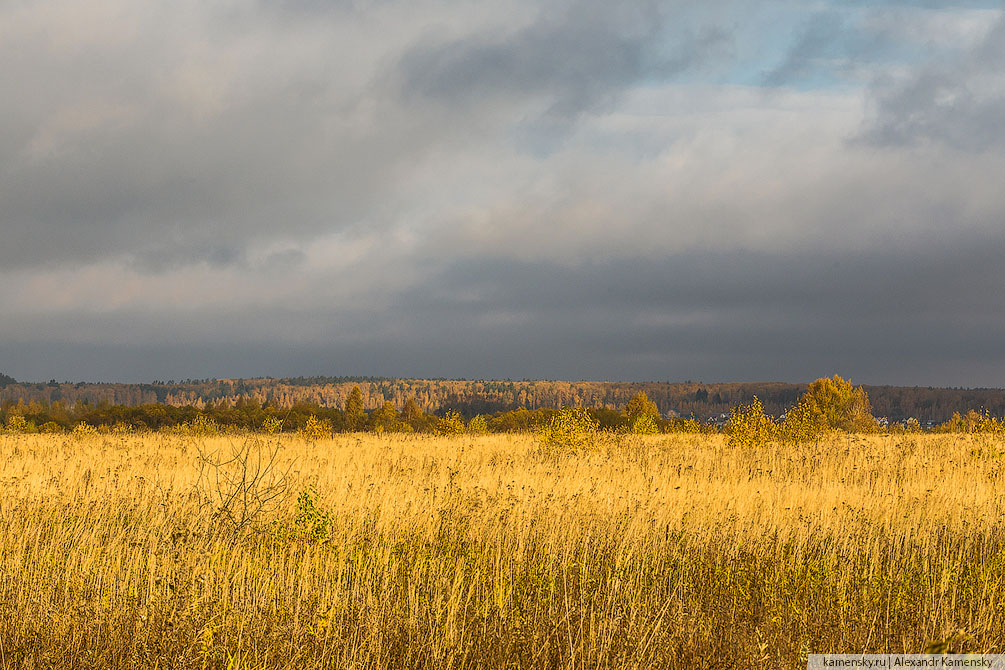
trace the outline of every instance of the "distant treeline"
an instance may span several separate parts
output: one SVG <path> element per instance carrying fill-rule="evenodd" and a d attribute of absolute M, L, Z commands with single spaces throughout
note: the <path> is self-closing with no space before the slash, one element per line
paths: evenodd
<path fill-rule="evenodd" d="M 527 432 L 548 424 L 560 410 L 552 408 L 520 409 L 473 417 L 466 421 L 460 414 L 449 410 L 439 415 L 424 412 L 410 400 L 400 412 L 389 402 L 380 408 L 369 411 L 352 411 L 352 400 L 345 409 L 302 403 L 286 408 L 240 400 L 233 405 L 213 404 L 202 407 L 149 404 L 133 406 L 103 404 L 95 407 L 84 401 L 71 407 L 59 401 L 51 403 L 14 403 L 7 400 L 0 409 L 0 431 L 57 433 L 71 431 L 79 426 L 112 430 L 165 430 L 178 429 L 193 433 L 210 433 L 230 429 L 276 432 L 305 432 L 323 434 L 354 431 L 442 433 L 471 432 Z M 616 431 L 627 427 L 630 418 L 618 410 L 600 408 L 587 410 L 599 429 Z M 675 430 L 694 432 L 701 430 L 716 431 L 715 427 L 702 427 L 696 422 L 679 419 L 656 419 L 656 429 L 666 433 Z"/>
<path fill-rule="evenodd" d="M 807 388 L 807 384 L 769 383 L 629 382 L 595 382 L 581 381 L 402 379 L 371 377 L 318 377 L 271 379 L 196 379 L 157 381 L 147 384 L 102 384 L 61 382 L 21 383 L 6 375 L 0 375 L 0 403 L 20 402 L 74 408 L 81 404 L 90 408 L 162 406 L 167 417 L 178 413 L 255 407 L 279 413 L 306 407 L 329 410 L 343 407 L 354 385 L 360 387 L 364 409 L 372 412 L 390 403 L 400 412 L 411 399 L 423 413 L 440 416 L 451 410 L 468 419 L 478 415 L 494 415 L 523 409 L 532 411 L 572 406 L 616 410 L 641 391 L 655 403 L 663 417 L 693 417 L 700 421 L 727 415 L 733 407 L 751 402 L 756 394 L 768 415 L 779 416 L 791 408 Z M 955 413 L 986 410 L 996 416 L 1005 415 L 1005 390 L 882 386 L 865 386 L 875 416 L 894 422 L 916 417 L 922 424 L 946 422 Z"/>

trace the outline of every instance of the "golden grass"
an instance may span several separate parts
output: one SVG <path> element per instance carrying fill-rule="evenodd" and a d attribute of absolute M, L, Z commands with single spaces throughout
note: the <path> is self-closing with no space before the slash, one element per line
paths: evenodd
<path fill-rule="evenodd" d="M 804 667 L 807 652 L 916 652 L 955 635 L 954 651 L 1005 652 L 1005 545 L 1002 478 L 1005 446 L 989 438 L 957 435 L 838 436 L 814 446 L 727 448 L 721 436 L 625 437 L 585 454 L 563 457 L 541 454 L 534 436 L 454 436 L 350 435 L 312 443 L 296 437 L 234 436 L 199 438 L 157 434 L 109 436 L 0 435 L 0 668 L 547 668 Z M 290 467 L 288 495 L 238 530 L 205 502 L 217 479 L 199 475 L 199 454 L 270 445 L 281 445 L 273 475 Z"/>

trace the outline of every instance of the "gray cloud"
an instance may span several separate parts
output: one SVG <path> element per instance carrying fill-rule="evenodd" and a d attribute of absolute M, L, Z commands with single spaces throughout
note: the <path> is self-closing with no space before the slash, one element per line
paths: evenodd
<path fill-rule="evenodd" d="M 992 289 L 1005 281 L 1000 261 L 1005 235 L 969 235 L 948 249 L 933 238 L 912 249 L 887 248 L 855 253 L 790 255 L 768 252 L 737 252 L 603 260 L 572 266 L 543 262 L 482 261 L 451 264 L 413 290 L 401 292 L 386 310 L 265 308 L 253 314 L 239 309 L 166 315 L 137 314 L 134 310 L 97 317 L 84 313 L 40 318 L 27 327 L 67 335 L 42 344 L 20 342 L 18 350 L 63 352 L 44 362 L 39 352 L 7 370 L 16 376 L 29 369 L 47 370 L 41 376 L 97 378 L 113 361 L 149 358 L 129 372 L 134 379 L 213 375 L 352 373 L 425 376 L 677 379 L 809 379 L 837 371 L 862 383 L 948 384 L 995 385 L 1005 369 L 998 335 L 1005 326 L 1005 296 Z M 123 344 L 96 345 L 87 333 L 109 328 L 123 334 Z"/>
<path fill-rule="evenodd" d="M 0 103 L 0 369 L 21 378 L 133 379 L 302 374 L 607 378 L 806 379 L 838 371 L 860 382 L 995 384 L 1005 367 L 993 335 L 1002 331 L 1002 214 L 1000 142 L 1002 23 L 975 45 L 933 44 L 931 60 L 915 61 L 895 44 L 920 43 L 945 19 L 970 36 L 975 18 L 939 7 L 938 16 L 905 3 L 833 4 L 810 17 L 801 3 L 659 2 L 456 3 L 445 0 L 394 2 L 173 3 L 162 8 L 105 0 L 86 9 L 49 0 L 31 5 L 0 3 L 0 89 L 17 92 Z M 858 67 L 885 75 L 869 90 L 829 89 L 815 73 Z M 780 17 L 793 27 L 790 46 L 744 31 Z M 769 73 L 770 92 L 730 79 L 733 68 Z M 873 101 L 872 116 L 861 118 L 862 97 Z"/>
<path fill-rule="evenodd" d="M 1005 59 L 1005 17 L 1000 17 L 988 32 L 984 40 L 948 62 L 934 61 L 900 81 L 879 80 L 872 87 L 873 111 L 858 139 L 881 146 L 902 146 L 923 143 L 938 143 L 966 152 L 1000 150 L 1005 140 L 1001 119 L 1005 117 L 1005 81 L 1002 77 L 1000 65 Z"/>
<path fill-rule="evenodd" d="M 187 249 L 202 246 L 239 257 L 249 244 L 282 236 L 307 239 L 371 219 L 395 187 L 396 168 L 422 143 L 402 115 L 383 118 L 358 109 L 368 76 L 342 64 L 353 44 L 338 39 L 353 30 L 352 23 L 332 23 L 306 36 L 300 24 L 269 24 L 246 17 L 230 25 L 209 6 L 197 5 L 162 14 L 136 5 L 122 8 L 123 22 L 104 29 L 121 31 L 108 39 L 79 37 L 68 12 L 23 11 L 8 22 L 18 33 L 0 42 L 0 55 L 8 65 L 0 75 L 0 86 L 22 94 L 6 97 L 0 147 L 8 159 L 0 173 L 1 224 L 7 241 L 0 248 L 0 262 L 7 266 L 91 261 L 124 255 L 184 266 L 194 257 Z"/>
<path fill-rule="evenodd" d="M 284 239 L 304 242 L 339 231 L 388 229 L 409 216 L 406 190 L 429 156 L 464 152 L 475 137 L 483 150 L 503 149 L 516 124 L 542 99 L 548 109 L 528 135 L 544 143 L 567 132 L 565 118 L 613 101 L 645 78 L 659 80 L 711 57 L 729 38 L 712 22 L 667 31 L 660 3 L 642 2 L 629 5 L 577 1 L 547 10 L 516 4 L 497 15 L 487 9 L 451 42 L 427 40 L 414 14 L 434 25 L 478 14 L 446 3 L 389 3 L 364 9 L 359 3 L 286 3 L 257 9 L 181 3 L 173 11 L 107 0 L 81 25 L 72 9 L 57 3 L 21 10 L 7 7 L 8 35 L 0 41 L 0 87 L 20 94 L 4 99 L 0 149 L 7 159 L 0 173 L 0 222 L 7 242 L 0 247 L 0 262 L 6 267 L 87 263 L 125 256 L 153 269 L 239 259 L 256 245 Z M 425 109 L 413 103 L 419 97 L 442 103 Z M 486 37 L 486 31 L 509 35 L 505 41 Z"/>
<path fill-rule="evenodd" d="M 570 267 L 551 264 L 484 263 L 455 266 L 398 306 L 422 317 L 409 342 L 411 350 L 420 360 L 439 359 L 441 364 L 496 377 L 504 372 L 500 357 L 518 370 L 514 375 L 549 375 L 561 378 L 595 377 L 735 379 L 739 372 L 747 379 L 807 379 L 838 370 L 861 381 L 895 380 L 901 383 L 921 383 L 938 375 L 946 382 L 995 384 L 1005 365 L 995 335 L 1005 324 L 1005 298 L 993 291 L 975 291 L 974 286 L 1000 286 L 1005 277 L 999 261 L 1005 237 L 967 239 L 959 248 L 946 250 L 930 239 L 931 247 L 911 251 L 887 250 L 847 254 L 811 254 L 798 257 L 771 253 L 735 253 L 601 261 Z"/>
<path fill-rule="evenodd" d="M 428 38 L 403 53 L 396 76 L 406 100 L 429 99 L 443 105 L 508 104 L 527 98 L 542 98 L 548 115 L 568 120 L 595 107 L 611 104 L 624 92 L 644 80 L 663 81 L 687 69 L 704 64 L 728 48 L 732 37 L 720 26 L 702 26 L 696 33 L 689 29 L 670 30 L 663 4 L 649 1 L 618 3 L 591 0 L 540 6 L 538 16 L 528 24 L 501 35 L 496 32 L 443 40 Z"/>

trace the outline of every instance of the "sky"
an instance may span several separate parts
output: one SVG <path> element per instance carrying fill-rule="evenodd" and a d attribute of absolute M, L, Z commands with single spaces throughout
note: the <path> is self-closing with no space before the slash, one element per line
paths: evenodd
<path fill-rule="evenodd" d="M 187 378 L 325 375 L 596 380 L 805 381 L 838 373 L 856 383 L 1003 387 L 1005 377 L 1005 12 L 994 2 L 822 0 L 548 0 L 269 0 L 0 0 L 0 371 L 20 379 L 136 382 Z"/>

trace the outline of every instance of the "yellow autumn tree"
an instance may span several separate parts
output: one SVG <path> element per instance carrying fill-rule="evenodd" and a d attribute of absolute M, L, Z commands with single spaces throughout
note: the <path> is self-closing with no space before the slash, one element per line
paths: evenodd
<path fill-rule="evenodd" d="M 659 432 L 658 424 L 659 412 L 657 405 L 649 399 L 645 392 L 638 392 L 625 406 L 622 413 L 626 420 L 627 431 L 634 434 L 654 434 Z"/>
<path fill-rule="evenodd" d="M 833 378 L 820 378 L 811 383 L 795 408 L 789 412 L 783 425 L 783 433 L 794 441 L 806 441 L 816 439 L 826 430 L 837 430 L 851 432 L 873 432 L 876 428 L 876 422 L 871 413 L 871 407 L 867 394 L 861 386 L 856 387 L 836 374 Z"/>
<path fill-rule="evenodd" d="M 411 432 L 412 428 L 410 425 L 401 421 L 396 408 L 392 402 L 386 401 L 382 406 L 371 413 L 369 419 L 370 429 L 377 433 L 390 432 Z"/>
<path fill-rule="evenodd" d="M 764 413 L 762 403 L 755 395 L 750 404 L 737 406 L 732 409 L 730 418 L 725 427 L 728 445 L 734 447 L 762 447 L 777 439 L 778 428 L 774 421 Z"/>
<path fill-rule="evenodd" d="M 343 410 L 344 414 L 344 421 L 346 428 L 349 432 L 362 430 L 366 421 L 366 413 L 364 408 L 364 404 L 360 388 L 357 384 L 351 390 L 349 395 L 346 399 Z"/>

